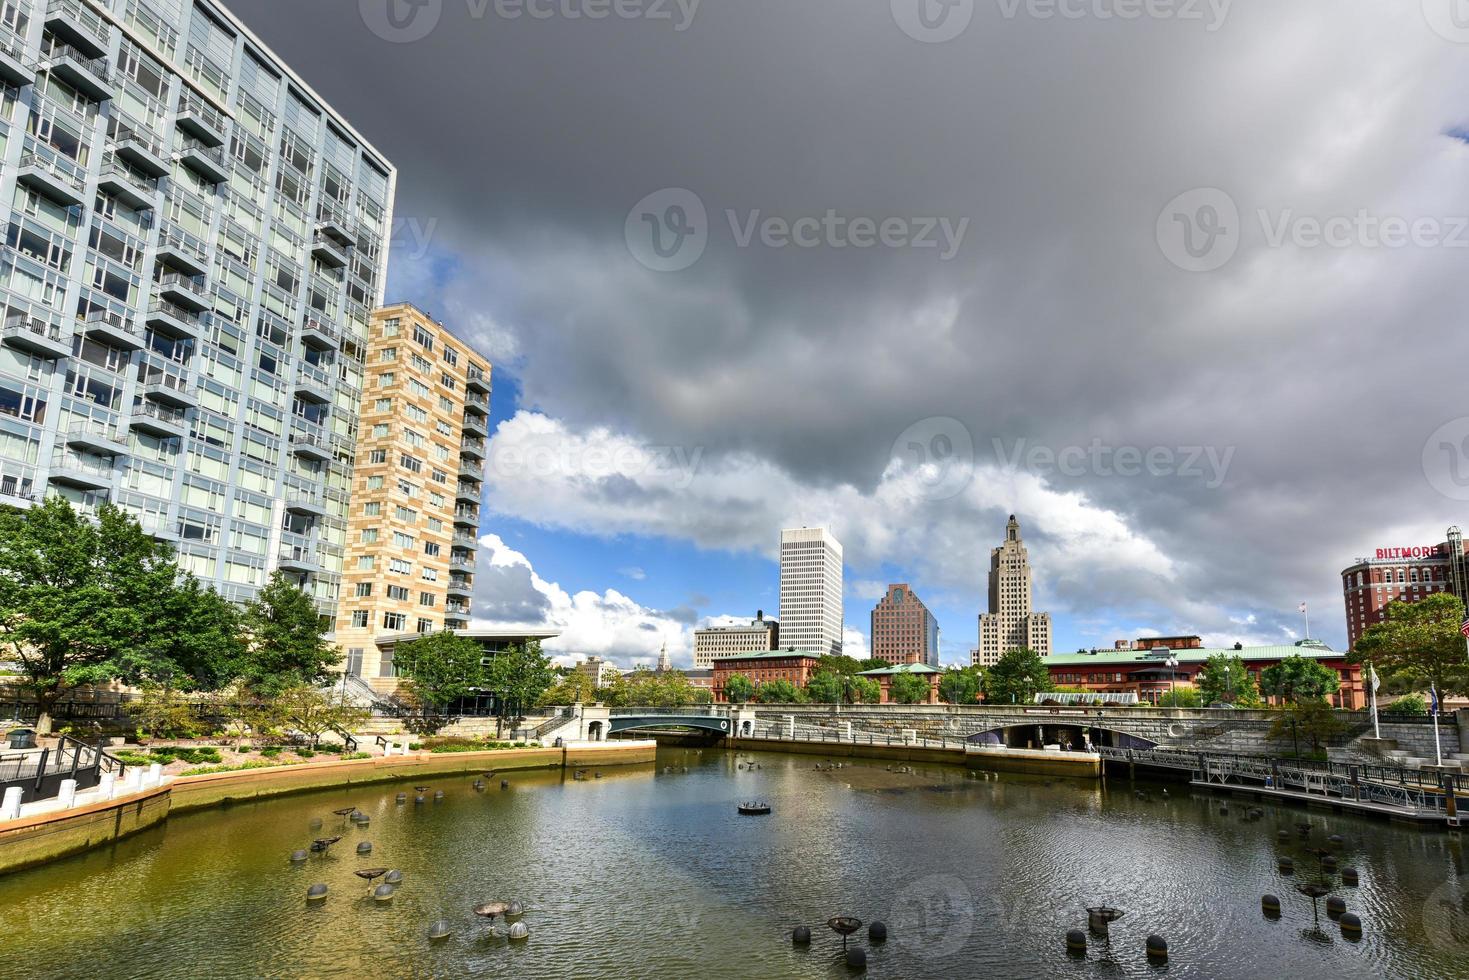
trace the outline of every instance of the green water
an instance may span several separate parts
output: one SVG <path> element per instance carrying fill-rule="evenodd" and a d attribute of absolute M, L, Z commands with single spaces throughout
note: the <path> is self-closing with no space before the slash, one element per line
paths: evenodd
<path fill-rule="evenodd" d="M 1461 838 L 1315 811 L 1266 808 L 1263 821 L 1244 821 L 1244 807 L 1174 787 L 1139 801 L 1124 780 L 1106 784 L 1009 776 L 983 779 L 940 765 L 891 774 L 884 763 L 849 763 L 837 772 L 815 772 L 813 757 L 665 748 L 657 766 L 602 770 L 603 778 L 574 781 L 557 773 L 510 775 L 510 789 L 475 792 L 468 777 L 430 780 L 446 799 L 421 806 L 395 785 L 323 792 L 187 815 L 109 848 L 0 879 L 0 977 L 528 977 L 846 977 L 827 919 L 840 913 L 887 922 L 891 939 L 870 951 L 868 976 L 1292 978 L 1448 978 L 1469 976 L 1469 877 Z M 1336 889 L 1365 923 L 1361 942 L 1347 942 L 1321 908 L 1322 938 L 1310 937 L 1311 905 L 1291 884 L 1316 877 L 1297 837 L 1279 845 L 1276 831 L 1309 820 L 1317 843 L 1339 832 L 1342 864 L 1360 868 L 1361 887 Z M 1082 961 L 1065 955 L 1064 931 L 1085 924 L 1084 907 L 1106 903 L 1128 912 Z M 472 916 L 473 905 L 502 897 L 526 903 L 530 940 L 514 946 Z M 406 879 L 389 905 L 375 905 L 353 870 L 376 865 L 402 869 Z M 293 867 L 286 858 L 316 836 L 345 835 L 327 855 Z M 1143 942 L 1150 932 L 1166 937 L 1173 953 L 1166 967 L 1148 965 Z M 368 828 L 344 828 L 329 811 L 353 804 L 372 816 Z M 755 797 L 771 802 L 773 816 L 740 817 L 734 804 Z M 1285 915 L 1270 922 L 1258 910 L 1263 892 L 1280 895 Z M 439 916 L 452 922 L 453 937 L 431 945 L 424 929 Z M 792 948 L 790 929 L 810 924 L 816 940 L 808 950 Z M 325 904 L 308 907 L 303 895 L 314 881 L 331 888 Z M 1279 852 L 1296 856 L 1297 878 L 1283 878 L 1274 867 Z M 354 853 L 362 839 L 375 844 L 369 858 Z"/>

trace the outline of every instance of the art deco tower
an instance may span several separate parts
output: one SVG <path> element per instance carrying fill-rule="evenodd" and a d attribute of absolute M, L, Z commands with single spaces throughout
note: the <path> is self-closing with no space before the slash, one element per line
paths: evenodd
<path fill-rule="evenodd" d="M 1032 613 L 1032 574 L 1027 551 L 1021 538 L 1019 522 L 1012 514 L 1007 524 L 1005 539 L 1001 546 L 992 549 L 988 582 L 989 611 L 979 616 L 979 643 L 974 662 L 983 666 L 993 665 L 1004 653 L 1015 649 L 1028 648 L 1045 657 L 1051 652 L 1052 629 L 1049 613 Z"/>

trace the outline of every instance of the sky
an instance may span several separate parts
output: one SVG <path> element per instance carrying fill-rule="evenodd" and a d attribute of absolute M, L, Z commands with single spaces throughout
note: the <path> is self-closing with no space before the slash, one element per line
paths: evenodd
<path fill-rule="evenodd" d="M 387 300 L 419 304 L 494 361 L 493 433 L 474 609 L 476 622 L 555 624 L 557 652 L 652 660 L 665 643 L 676 663 L 688 664 L 696 625 L 778 613 L 777 540 L 781 526 L 829 525 L 845 546 L 847 646 L 865 650 L 869 610 L 889 582 L 908 582 L 939 618 L 945 663 L 966 660 L 983 606 L 989 554 L 1016 513 L 1035 567 L 1035 608 L 1052 612 L 1060 652 L 1156 633 L 1198 633 L 1210 644 L 1293 642 L 1304 634 L 1298 603 L 1309 603 L 1311 636 L 1345 646 L 1339 571 L 1376 547 L 1439 542 L 1469 500 L 1469 410 L 1460 373 L 1469 230 L 1469 34 L 1451 0 L 1153 0 L 366 0 L 234 0 L 229 6 L 400 169 Z"/>

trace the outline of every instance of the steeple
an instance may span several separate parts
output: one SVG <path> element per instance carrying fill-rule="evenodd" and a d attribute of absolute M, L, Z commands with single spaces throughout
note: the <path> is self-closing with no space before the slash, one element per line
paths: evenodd
<path fill-rule="evenodd" d="M 1006 536 L 1006 540 L 1016 542 L 1020 541 L 1020 527 L 1017 519 L 1015 515 L 1011 514 L 1007 523 Z"/>
<path fill-rule="evenodd" d="M 657 671 L 661 673 L 671 671 L 671 661 L 667 649 L 666 640 L 662 646 L 658 660 Z"/>

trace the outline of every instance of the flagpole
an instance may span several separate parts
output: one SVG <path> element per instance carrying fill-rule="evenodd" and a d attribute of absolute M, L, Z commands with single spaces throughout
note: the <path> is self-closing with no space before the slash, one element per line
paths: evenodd
<path fill-rule="evenodd" d="M 1436 766 L 1442 767 L 1442 753 L 1440 739 L 1438 714 L 1439 712 L 1439 701 L 1436 688 L 1432 682 L 1430 684 L 1430 691 L 1432 699 L 1432 710 L 1435 740 L 1436 756 Z"/>
<path fill-rule="evenodd" d="M 1371 704 L 1371 711 L 1374 734 L 1374 739 L 1381 740 L 1378 712 L 1377 696 L 1378 679 L 1374 667 L 1369 663 L 1368 667 Z"/>

